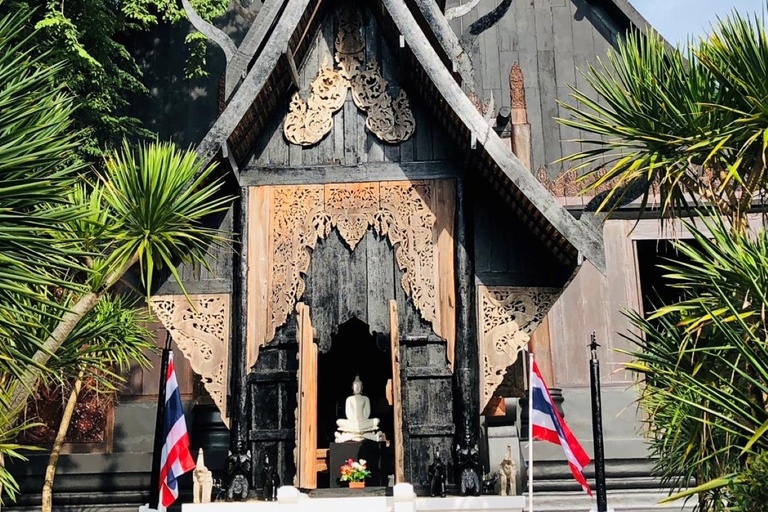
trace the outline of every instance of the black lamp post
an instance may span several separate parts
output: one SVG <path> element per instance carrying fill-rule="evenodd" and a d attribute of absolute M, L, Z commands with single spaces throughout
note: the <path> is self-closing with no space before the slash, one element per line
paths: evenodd
<path fill-rule="evenodd" d="M 608 512 L 606 491 L 604 449 L 603 438 L 602 413 L 600 387 L 600 373 L 599 362 L 597 354 L 597 349 L 600 345 L 596 343 L 596 336 L 594 332 L 591 335 L 590 349 L 591 353 L 590 366 L 593 432 L 595 473 L 597 498 L 597 512 Z"/>

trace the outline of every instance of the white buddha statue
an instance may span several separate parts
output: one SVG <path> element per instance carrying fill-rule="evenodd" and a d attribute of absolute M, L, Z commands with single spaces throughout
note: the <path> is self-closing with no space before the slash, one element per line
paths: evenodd
<path fill-rule="evenodd" d="M 350 441 L 361 441 L 366 439 L 378 442 L 384 440 L 384 434 L 378 429 L 380 420 L 375 418 L 370 418 L 371 406 L 369 398 L 362 394 L 363 385 L 361 380 L 356 376 L 352 386 L 353 394 L 346 399 L 345 408 L 346 419 L 341 419 L 337 420 L 337 424 L 338 428 L 335 437 L 336 442 L 339 443 Z"/>

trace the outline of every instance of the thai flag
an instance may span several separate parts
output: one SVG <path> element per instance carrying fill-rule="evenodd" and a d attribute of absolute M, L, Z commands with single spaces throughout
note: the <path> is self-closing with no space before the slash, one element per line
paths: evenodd
<path fill-rule="evenodd" d="M 164 422 L 164 436 L 165 442 L 162 449 L 160 463 L 160 502 L 163 507 L 169 507 L 178 497 L 179 493 L 178 478 L 185 473 L 194 469 L 195 465 L 189 450 L 189 438 L 176 376 L 174 368 L 173 355 L 171 351 L 169 359 L 166 377 Z"/>
<path fill-rule="evenodd" d="M 549 391 L 534 360 L 531 373 L 532 415 L 532 430 L 534 439 L 545 441 L 562 446 L 574 477 L 591 497 L 593 495 L 583 473 L 584 468 L 591 460 L 570 430 L 555 407 Z"/>

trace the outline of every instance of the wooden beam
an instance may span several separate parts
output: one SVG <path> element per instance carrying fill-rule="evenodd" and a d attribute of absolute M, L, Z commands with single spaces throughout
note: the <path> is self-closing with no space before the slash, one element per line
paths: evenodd
<path fill-rule="evenodd" d="M 251 26 L 236 51 L 232 59 L 227 65 L 225 79 L 225 100 L 229 99 L 239 83 L 246 75 L 248 71 L 248 66 L 265 40 L 266 36 L 270 31 L 287 0 L 266 0 L 259 11 L 256 20 Z"/>
<path fill-rule="evenodd" d="M 246 359 L 247 350 L 246 341 L 247 295 L 247 256 L 248 234 L 246 229 L 248 213 L 248 187 L 241 187 L 239 197 L 235 200 L 233 215 L 233 232 L 235 236 L 236 247 L 233 251 L 233 274 L 231 319 L 232 323 L 231 330 L 229 369 L 229 391 L 232 398 L 228 409 L 230 414 L 230 452 L 237 454 L 245 454 L 248 435 L 247 392 L 248 394 Z"/>
<path fill-rule="evenodd" d="M 474 87 L 473 66 L 468 54 L 462 46 L 457 35 L 451 27 L 437 4 L 434 0 L 415 0 L 416 5 L 435 36 L 452 65 L 452 72 L 457 73 L 461 79 L 460 83 L 464 83 L 470 87 Z"/>
<path fill-rule="evenodd" d="M 183 8 L 194 28 L 203 34 L 221 48 L 225 55 L 227 64 L 231 61 L 237 49 L 235 45 L 228 35 L 198 15 L 192 6 L 189 0 L 182 0 Z"/>
<path fill-rule="evenodd" d="M 300 77 L 294 57 L 293 52 L 288 47 L 285 52 L 285 56 L 288 62 L 292 81 L 293 85 L 296 89 L 301 89 L 301 84 Z"/>
<path fill-rule="evenodd" d="M 400 33 L 404 35 L 408 46 L 447 104 L 493 160 L 512 185 L 525 195 L 542 215 L 575 247 L 603 273 L 605 272 L 605 258 L 602 232 L 599 227 L 587 222 L 580 222 L 572 217 L 522 164 L 513 154 L 507 143 L 503 142 L 475 107 L 442 61 L 403 0 L 381 0 L 384 6 L 391 17 Z"/>
<path fill-rule="evenodd" d="M 337 183 L 349 183 L 454 178 L 461 175 L 460 169 L 451 161 L 432 161 L 430 162 L 411 162 L 407 163 L 385 162 L 362 163 L 355 165 L 327 165 L 300 167 L 258 167 L 248 166 L 241 170 L 241 183 L 245 185 L 291 185 Z"/>
<path fill-rule="evenodd" d="M 197 148 L 197 153 L 204 162 L 207 167 L 220 151 L 223 144 L 228 140 L 247 112 L 252 105 L 254 100 L 265 84 L 286 49 L 293 34 L 308 5 L 309 0 L 288 0 L 284 9 L 269 37 L 264 44 L 263 49 L 222 113 L 210 129 Z"/>
<path fill-rule="evenodd" d="M 299 344 L 299 388 L 298 393 L 299 421 L 297 434 L 299 459 L 297 463 L 298 481 L 298 487 L 306 489 L 313 489 L 317 487 L 317 389 L 318 367 L 318 345 L 314 342 L 313 329 L 310 317 L 310 308 L 300 301 L 296 307 L 298 318 L 297 336 Z"/>
<path fill-rule="evenodd" d="M 454 360 L 454 370 L 457 392 L 453 399 L 458 402 L 457 425 L 463 435 L 468 426 L 472 441 L 477 442 L 480 434 L 480 367 L 476 320 L 474 264 L 474 241 L 472 197 L 467 189 L 470 180 L 466 178 L 457 184 L 456 201 L 455 255 L 456 259 L 456 342 Z"/>

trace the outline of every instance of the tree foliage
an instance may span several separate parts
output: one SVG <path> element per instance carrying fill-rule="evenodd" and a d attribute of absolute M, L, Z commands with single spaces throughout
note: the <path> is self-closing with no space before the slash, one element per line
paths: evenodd
<path fill-rule="evenodd" d="M 65 78 L 72 71 L 59 64 L 47 65 L 55 52 L 40 52 L 34 45 L 44 27 L 28 33 L 29 11 L 22 10 L 0 17 L 0 459 L 21 457 L 15 438 L 29 425 L 22 413 L 38 384 L 93 373 L 104 390 L 114 389 L 120 371 L 129 360 L 144 361 L 143 351 L 148 347 L 146 332 L 137 324 L 137 315 L 121 298 L 113 296 L 113 288 L 136 263 L 148 296 L 156 271 L 167 267 L 177 278 L 176 265 L 182 261 L 205 266 L 209 246 L 227 242 L 222 234 L 202 223 L 208 217 L 226 209 L 231 199 L 221 194 L 222 181 L 214 175 L 215 166 L 204 168 L 193 151 L 183 151 L 168 143 L 147 143 L 134 150 L 125 143 L 120 151 L 108 151 L 102 173 L 89 171 L 77 150 L 92 133 L 77 126 L 78 102 Z M 13 497 L 18 488 L 0 460 L 0 493 Z"/>
<path fill-rule="evenodd" d="M 151 133 L 141 126 L 141 122 L 126 111 L 131 95 L 148 93 L 143 84 L 141 70 L 126 46 L 126 41 L 133 35 L 163 22 L 174 23 L 185 17 L 179 3 L 169 0 L 70 0 L 61 2 L 50 0 L 7 0 L 0 4 L 0 14 L 17 12 L 28 13 L 29 17 L 23 28 L 25 36 L 29 36 L 27 48 L 40 62 L 50 66 L 61 63 L 67 64 L 57 75 L 57 79 L 71 94 L 77 109 L 73 116 L 75 127 L 84 132 L 80 150 L 87 159 L 98 162 L 105 151 L 119 146 L 125 137 L 151 137 Z M 208 20 L 226 12 L 228 0 L 198 0 L 193 2 L 198 12 Z M 199 58 L 204 53 L 205 41 L 190 36 L 190 51 Z M 203 73 L 203 68 L 193 65 L 195 73 Z"/>
<path fill-rule="evenodd" d="M 630 353 L 633 361 L 626 366 L 642 379 L 640 404 L 646 412 L 651 452 L 658 457 L 657 470 L 664 481 L 680 489 L 693 479 L 708 488 L 698 494 L 702 510 L 729 510 L 733 503 L 729 487 L 740 481 L 746 458 L 768 450 L 768 335 L 765 316 L 768 305 L 768 236 L 764 230 L 755 235 L 735 232 L 719 217 L 702 220 L 703 228 L 687 225 L 695 240 L 674 242 L 683 257 L 664 266 L 669 284 L 679 289 L 682 297 L 679 302 L 664 305 L 648 318 L 634 312 L 629 313 L 630 320 L 639 332 L 628 337 L 640 349 Z"/>

